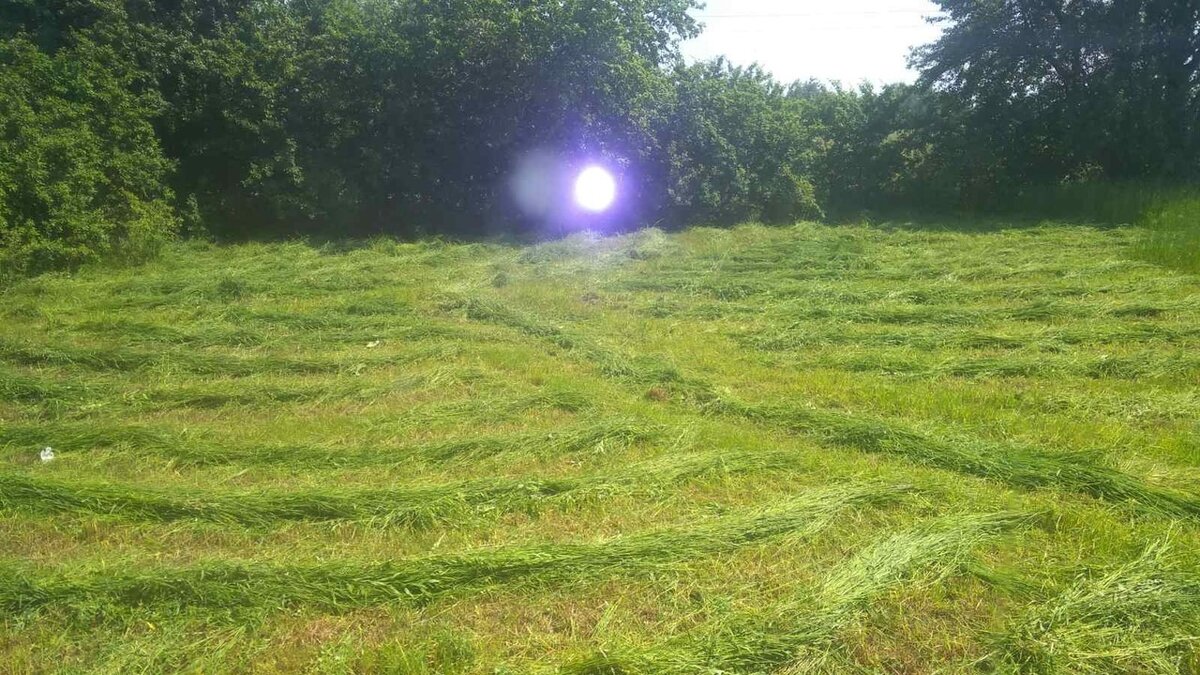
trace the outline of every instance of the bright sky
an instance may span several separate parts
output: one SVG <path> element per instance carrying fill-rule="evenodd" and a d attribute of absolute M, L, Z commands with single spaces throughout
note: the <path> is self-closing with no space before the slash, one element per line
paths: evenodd
<path fill-rule="evenodd" d="M 923 17 L 935 14 L 938 8 L 928 0 L 708 0 L 706 8 L 692 13 L 706 25 L 701 37 L 683 44 L 683 53 L 689 61 L 724 55 L 737 66 L 757 62 L 784 82 L 813 77 L 825 80 L 841 80 L 844 85 L 853 86 L 864 80 L 875 82 L 913 81 L 917 74 L 907 68 L 906 61 L 910 48 L 936 40 L 941 28 L 926 22 Z"/>

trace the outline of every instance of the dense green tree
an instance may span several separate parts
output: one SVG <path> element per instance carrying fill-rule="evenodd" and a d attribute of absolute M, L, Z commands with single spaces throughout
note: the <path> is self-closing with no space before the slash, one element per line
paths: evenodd
<path fill-rule="evenodd" d="M 999 173 L 1009 180 L 1045 184 L 1068 179 L 1101 178 L 1187 177 L 1200 170 L 1200 0 L 937 0 L 947 17 L 944 35 L 914 56 L 926 83 L 955 95 L 963 127 L 976 145 L 992 152 L 986 165 L 999 166 Z M 966 163 L 968 172 L 985 165 Z"/>
<path fill-rule="evenodd" d="M 695 34 L 687 0 L 596 0 L 550 1 L 314 0 L 303 3 L 259 3 L 229 10 L 226 21 L 207 21 L 213 28 L 198 35 L 177 18 L 158 24 L 159 44 L 178 46 L 160 75 L 168 108 L 160 123 L 165 148 L 181 162 L 175 185 L 180 194 L 195 194 L 209 226 L 225 232 L 324 230 L 336 234 L 431 229 L 477 232 L 520 225 L 505 199 L 507 175 L 522 154 L 541 147 L 565 156 L 590 156 L 644 175 L 659 157 L 651 125 L 668 90 L 663 67 L 675 57 L 678 39 Z"/>
<path fill-rule="evenodd" d="M 0 173 L 0 277 L 73 266 L 115 254 L 136 258 L 148 254 L 173 234 L 177 224 L 166 183 L 171 164 L 160 151 L 151 121 L 162 103 L 153 93 L 138 94 L 140 70 L 118 51 L 80 36 L 72 36 L 49 55 L 23 36 L 0 42 Z"/>
<path fill-rule="evenodd" d="M 516 215 L 505 210 L 505 185 L 515 161 L 530 150 L 545 149 L 564 156 L 590 156 L 629 168 L 653 161 L 656 145 L 651 126 L 667 88 L 661 66 L 674 56 L 674 42 L 695 30 L 685 12 L 687 1 L 621 2 L 583 0 L 576 2 L 330 2 L 305 23 L 315 28 L 297 64 L 299 85 L 288 88 L 289 129 L 294 130 L 304 171 L 325 208 L 322 217 L 351 225 L 402 227 L 432 223 L 477 231 Z"/>
<path fill-rule="evenodd" d="M 816 130 L 799 102 L 786 96 L 786 89 L 757 67 L 735 68 L 719 60 L 676 69 L 674 80 L 675 101 L 667 116 L 668 155 L 670 164 L 669 205 L 677 222 L 701 222 L 725 224 L 751 219 L 777 223 L 817 217 L 821 214 L 810 177 L 818 152 L 815 142 Z"/>

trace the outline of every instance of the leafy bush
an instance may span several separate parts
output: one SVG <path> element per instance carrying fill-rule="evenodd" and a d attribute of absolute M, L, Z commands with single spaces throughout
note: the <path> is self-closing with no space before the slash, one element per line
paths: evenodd
<path fill-rule="evenodd" d="M 817 155 L 816 128 L 798 101 L 786 98 L 784 88 L 758 67 L 738 68 L 719 60 L 678 69 L 674 75 L 675 104 L 668 112 L 666 137 L 671 139 L 667 158 L 670 163 L 670 203 L 664 206 L 678 223 L 732 224 L 752 219 L 770 223 L 789 223 L 822 216 L 810 177 Z"/>
<path fill-rule="evenodd" d="M 164 181 L 171 165 L 160 151 L 150 120 L 156 109 L 155 96 L 134 93 L 137 71 L 114 50 L 81 37 L 50 55 L 28 40 L 18 37 L 0 43 L 0 158 L 0 269 L 0 278 L 75 266 L 107 256 L 143 258 L 172 236 L 177 224 Z"/>

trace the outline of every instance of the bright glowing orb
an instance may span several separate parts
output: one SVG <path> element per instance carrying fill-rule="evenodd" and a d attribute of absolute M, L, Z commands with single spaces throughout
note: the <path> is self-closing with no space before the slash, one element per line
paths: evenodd
<path fill-rule="evenodd" d="M 610 172 L 598 166 L 592 166 L 583 170 L 576 179 L 574 187 L 574 197 L 576 202 L 581 208 L 594 213 L 602 212 L 610 207 L 616 198 L 616 181 Z"/>

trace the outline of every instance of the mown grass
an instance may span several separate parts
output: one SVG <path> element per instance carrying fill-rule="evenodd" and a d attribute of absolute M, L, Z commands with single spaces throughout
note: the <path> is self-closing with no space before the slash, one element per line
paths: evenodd
<path fill-rule="evenodd" d="M 1200 281 L 1179 262 L 1148 251 L 1145 228 L 991 222 L 964 229 L 907 223 L 637 233 L 610 237 L 586 233 L 537 245 L 369 242 L 336 247 L 301 244 L 177 245 L 146 267 L 39 277 L 7 288 L 0 302 L 0 672 L 126 672 L 677 673 L 921 672 L 1170 673 L 1200 670 L 1200 396 Z"/>
<path fill-rule="evenodd" d="M 116 604 L 141 605 L 164 603 L 230 608 L 246 605 L 296 603 L 336 609 L 398 601 L 418 601 L 437 594 L 460 592 L 482 585 L 529 579 L 548 582 L 592 574 L 628 574 L 689 557 L 720 552 L 785 535 L 800 537 L 819 531 L 847 507 L 887 500 L 903 488 L 875 485 L 847 485 L 827 488 L 768 509 L 682 530 L 661 530 L 593 544 L 547 545 L 414 560 L 406 563 L 361 564 L 342 562 L 308 568 L 268 565 L 209 564 L 186 569 L 161 569 L 130 573 L 100 573 L 81 579 L 77 576 L 44 578 L 10 569 L 2 571 L 0 606 L 13 613 L 27 612 L 48 604 L 68 606 L 74 603 L 89 605 L 103 598 Z"/>
<path fill-rule="evenodd" d="M 236 492 L 141 489 L 122 485 L 53 480 L 20 474 L 0 474 L 0 509 L 49 514 L 66 513 L 91 513 L 144 521 L 198 520 L 266 527 L 279 521 L 364 521 L 374 525 L 422 528 L 460 524 L 475 515 L 520 512 L 534 513 L 543 508 L 568 506 L 574 502 L 631 494 L 644 497 L 669 491 L 674 485 L 706 475 L 763 472 L 795 466 L 795 460 L 781 454 L 713 452 L 635 463 L 619 471 L 604 474 L 562 478 L 487 479 L 453 484 L 423 485 L 386 489 L 338 489 Z"/>
<path fill-rule="evenodd" d="M 1109 673 L 1136 669 L 1164 672 L 1186 672 L 1195 665 L 1194 644 L 1200 631 L 1200 581 L 1194 560 L 1183 562 L 1167 541 L 1153 542 L 1141 556 L 1114 569 L 1083 576 L 1060 593 L 1029 607 L 1010 627 L 996 636 L 997 649 L 989 658 L 1024 671 L 1047 672 Z"/>
<path fill-rule="evenodd" d="M 1002 447 L 969 439 L 945 439 L 915 432 L 902 424 L 832 411 L 790 406 L 767 406 L 748 404 L 719 394 L 713 384 L 683 374 L 673 366 L 646 359 L 633 359 L 509 310 L 474 300 L 449 306 L 466 306 L 468 317 L 500 322 L 531 336 L 544 339 L 557 347 L 580 353 L 580 357 L 596 365 L 600 372 L 635 384 L 674 386 L 699 410 L 732 415 L 813 435 L 827 442 L 867 452 L 898 454 L 914 462 L 1006 482 L 1023 488 L 1051 485 L 1115 501 L 1124 501 L 1179 517 L 1200 518 L 1200 496 L 1175 493 L 1149 486 L 1082 455 L 1056 454 L 1023 447 Z"/>
<path fill-rule="evenodd" d="M 647 650 L 635 650 L 629 655 L 604 654 L 570 665 L 568 672 L 596 674 L 635 673 L 766 672 L 782 667 L 815 669 L 836 650 L 835 636 L 877 595 L 919 573 L 937 579 L 954 571 L 982 540 L 1027 520 L 1020 514 L 961 514 L 951 519 L 923 523 L 868 547 L 829 573 L 807 597 L 791 598 L 768 614 L 756 612 L 723 617 L 717 625 L 706 626 L 672 643 Z"/>

